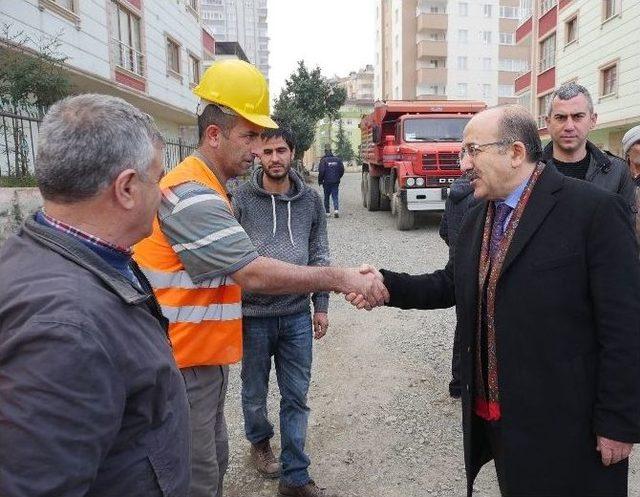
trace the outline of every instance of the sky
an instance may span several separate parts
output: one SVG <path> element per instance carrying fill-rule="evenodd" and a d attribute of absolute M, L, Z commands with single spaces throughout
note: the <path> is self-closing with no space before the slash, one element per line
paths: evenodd
<path fill-rule="evenodd" d="M 285 80 L 297 69 L 297 61 L 302 59 L 308 67 L 320 66 L 323 75 L 327 77 L 344 76 L 374 62 L 375 52 L 375 26 L 376 0 L 268 0 L 268 33 L 269 37 L 270 93 L 272 100 L 278 97 Z"/>

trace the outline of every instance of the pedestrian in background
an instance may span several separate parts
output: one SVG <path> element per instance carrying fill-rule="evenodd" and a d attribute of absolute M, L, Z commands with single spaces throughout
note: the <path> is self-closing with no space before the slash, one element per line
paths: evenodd
<path fill-rule="evenodd" d="M 64 99 L 51 107 L 40 126 L 35 172 L 45 208 L 26 221 L 19 234 L 8 239 L 0 253 L 0 493 L 4 497 L 84 496 L 187 497 L 189 485 L 189 414 L 184 382 L 173 357 L 167 334 L 167 324 L 148 282 L 132 259 L 131 245 L 149 235 L 161 196 L 158 182 L 163 174 L 163 140 L 151 118 L 120 98 L 89 94 Z"/>
<path fill-rule="evenodd" d="M 312 357 L 312 338 L 321 339 L 327 331 L 329 294 L 325 292 L 310 294 L 293 294 L 273 296 L 249 292 L 243 292 L 243 318 L 242 403 L 246 436 L 251 444 L 251 458 L 258 471 L 266 477 L 280 477 L 279 495 L 302 497 L 322 497 L 327 494 L 309 477 L 308 468 L 310 461 L 305 449 L 309 412 L 307 397 L 310 381 Z M 259 254 L 294 264 L 309 266 L 328 266 L 330 262 L 325 216 L 320 198 L 291 167 L 295 151 L 293 136 L 286 129 L 263 131 L 259 158 L 262 165 L 238 191 L 233 200 L 234 209 L 239 220 Z M 273 355 L 280 395 L 281 466 L 276 460 L 270 445 L 274 432 L 267 413 L 267 393 Z M 313 304 L 313 315 L 310 308 L 310 299 Z"/>
<path fill-rule="evenodd" d="M 340 181 L 344 173 L 344 166 L 342 160 L 334 155 L 329 147 L 327 146 L 324 154 L 319 163 L 318 169 L 319 173 L 318 178 L 319 185 L 323 186 L 324 194 L 324 204 L 326 217 L 330 217 L 331 213 L 330 208 L 330 199 L 332 199 L 335 219 L 339 217 L 339 189 Z"/>
<path fill-rule="evenodd" d="M 635 207 L 634 205 L 636 235 L 640 244 L 640 125 L 632 128 L 624 135 L 622 141 L 623 155 L 626 159 L 629 170 L 635 186 Z"/>

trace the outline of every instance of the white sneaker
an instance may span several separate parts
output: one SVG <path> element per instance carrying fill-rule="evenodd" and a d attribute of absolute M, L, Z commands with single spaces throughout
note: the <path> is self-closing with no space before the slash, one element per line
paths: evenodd
<path fill-rule="evenodd" d="M 326 215 L 326 218 L 330 218 L 331 216 L 331 214 L 329 213 L 324 214 Z"/>
<path fill-rule="evenodd" d="M 334 212 L 334 216 L 335 218 L 339 218 L 339 211 L 337 210 L 335 211 Z"/>

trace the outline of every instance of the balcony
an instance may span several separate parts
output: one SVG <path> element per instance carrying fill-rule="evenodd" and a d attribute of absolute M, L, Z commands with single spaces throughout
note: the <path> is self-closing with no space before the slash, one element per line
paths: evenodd
<path fill-rule="evenodd" d="M 420 32 L 426 31 L 441 30 L 446 31 L 448 28 L 448 14 L 440 14 L 420 13 L 417 18 L 417 31 Z"/>
<path fill-rule="evenodd" d="M 446 85 L 447 77 L 447 69 L 443 67 L 439 68 L 422 68 L 417 70 L 417 84 L 420 85 L 430 86 L 435 85 L 442 86 Z"/>
<path fill-rule="evenodd" d="M 120 67 L 125 69 L 141 77 L 145 77 L 144 70 L 144 55 L 134 48 L 127 45 L 126 44 L 114 39 L 112 42 L 112 46 L 115 64 Z"/>
<path fill-rule="evenodd" d="M 447 56 L 447 45 L 446 41 L 438 41 L 422 40 L 417 45 L 417 55 L 418 59 L 433 58 L 441 58 Z"/>

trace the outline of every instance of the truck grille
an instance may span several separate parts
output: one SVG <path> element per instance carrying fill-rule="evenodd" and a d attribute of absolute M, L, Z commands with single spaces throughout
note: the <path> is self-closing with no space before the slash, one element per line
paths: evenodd
<path fill-rule="evenodd" d="M 435 170 L 439 169 L 444 170 L 455 170 L 459 169 L 458 154 L 454 152 L 436 152 L 436 153 L 423 154 L 422 162 L 423 170 Z"/>

